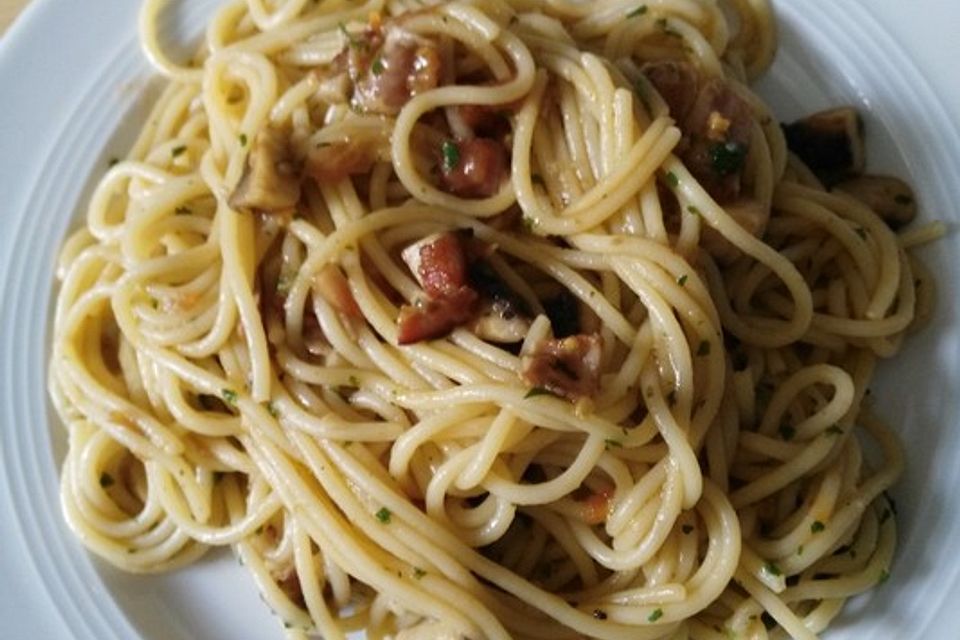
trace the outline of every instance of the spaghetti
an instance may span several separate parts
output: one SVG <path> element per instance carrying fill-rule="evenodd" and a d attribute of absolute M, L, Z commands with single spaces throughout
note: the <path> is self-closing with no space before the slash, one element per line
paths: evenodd
<path fill-rule="evenodd" d="M 68 239 L 61 257 L 49 387 L 70 439 L 62 474 L 62 506 L 71 528 L 89 549 L 125 571 L 150 573 L 185 566 L 213 547 L 232 546 L 291 637 L 339 638 L 360 629 L 370 638 L 814 638 L 837 615 L 846 599 L 887 579 L 895 543 L 894 507 L 885 494 L 903 467 L 900 445 L 864 403 L 873 370 L 929 312 L 931 281 L 905 248 L 930 239 L 924 230 L 897 235 L 874 208 L 823 182 L 788 150 L 780 125 L 745 84 L 770 65 L 776 41 L 771 11 L 764 0 L 538 1 L 303 0 L 231 2 L 212 19 L 197 57 L 183 66 L 166 57 L 155 34 L 159 1 L 147 0 L 140 24 L 145 51 L 169 81 L 127 158 L 109 169 L 92 196 L 85 226 Z M 883 461 L 868 463 L 860 439 L 875 440 Z"/>

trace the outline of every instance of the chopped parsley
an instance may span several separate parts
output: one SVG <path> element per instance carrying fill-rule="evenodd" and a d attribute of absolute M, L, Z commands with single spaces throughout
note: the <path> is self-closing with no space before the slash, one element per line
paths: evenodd
<path fill-rule="evenodd" d="M 357 388 L 361 387 L 360 386 L 360 382 L 356 375 L 350 375 L 348 379 L 348 382 L 349 386 Z"/>
<path fill-rule="evenodd" d="M 605 444 L 607 448 L 623 448 L 623 443 L 617 440 L 613 439 L 605 439 Z"/>
<path fill-rule="evenodd" d="M 660 619 L 663 615 L 662 609 L 658 608 L 653 611 L 648 617 L 648 621 L 652 623 Z"/>
<path fill-rule="evenodd" d="M 889 571 L 885 569 L 883 570 L 882 570 L 877 583 L 878 585 L 884 583 L 889 579 L 890 575 Z"/>
<path fill-rule="evenodd" d="M 444 172 L 451 172 L 457 167 L 460 161 L 460 150 L 458 145 L 452 141 L 448 140 L 443 142 L 441 147 L 442 159 L 442 167 Z"/>
<path fill-rule="evenodd" d="M 120 162 L 120 159 L 116 157 L 111 157 L 108 162 L 108 167 L 112 168 L 114 166 Z"/>
<path fill-rule="evenodd" d="M 378 76 L 382 74 L 385 69 L 384 64 L 382 59 L 379 55 L 378 57 L 374 59 L 371 65 L 371 71 L 374 76 Z"/>
<path fill-rule="evenodd" d="M 770 575 L 777 577 L 782 576 L 782 571 L 776 564 L 771 562 L 768 562 L 764 565 L 763 570 Z"/>
<path fill-rule="evenodd" d="M 677 280 L 678 285 L 682 287 L 685 286 L 686 283 L 688 279 L 688 275 L 686 274 L 682 274 Z"/>
<path fill-rule="evenodd" d="M 245 147 L 247 145 L 248 139 L 246 134 L 244 133 L 240 133 L 238 137 L 240 145 Z"/>
<path fill-rule="evenodd" d="M 803 554 L 804 550 L 804 545 L 801 544 L 798 548 L 796 552 L 797 555 L 799 556 Z"/>
<path fill-rule="evenodd" d="M 792 440 L 796 434 L 796 429 L 792 426 L 786 423 L 780 425 L 778 430 L 783 440 L 788 441 Z"/>
<path fill-rule="evenodd" d="M 224 388 L 221 391 L 221 396 L 225 402 L 232 406 L 236 406 L 238 398 L 238 393 L 232 389 Z"/>
<path fill-rule="evenodd" d="M 735 142 L 717 143 L 709 149 L 712 170 L 719 176 L 725 176 L 733 174 L 741 170 L 745 161 L 747 152 L 747 146 Z"/>
<path fill-rule="evenodd" d="M 859 237 L 863 240 L 866 240 L 867 236 L 867 234 L 866 230 L 862 227 L 857 227 L 856 226 L 855 231 Z"/>
<path fill-rule="evenodd" d="M 701 356 L 700 357 L 709 355 L 711 351 L 711 344 L 708 340 L 704 340 L 700 342 L 697 351 L 697 356 Z"/>
<path fill-rule="evenodd" d="M 639 6 L 627 13 L 627 18 L 638 17 L 644 15 L 648 12 L 648 8 L 645 4 Z"/>
<path fill-rule="evenodd" d="M 391 512 L 387 507 L 382 507 L 375 515 L 378 521 L 384 524 L 389 524 L 391 519 Z"/>
<path fill-rule="evenodd" d="M 669 172 L 665 175 L 665 179 L 668 186 L 673 189 L 677 188 L 679 185 L 679 179 L 673 172 Z"/>
<path fill-rule="evenodd" d="M 546 395 L 555 396 L 555 394 L 547 389 L 540 387 L 534 387 L 525 394 L 524 399 L 528 399 L 540 396 Z"/>
<path fill-rule="evenodd" d="M 695 206 L 691 205 L 687 207 L 687 211 L 691 214 L 697 216 L 702 216 L 701 211 Z"/>
<path fill-rule="evenodd" d="M 185 152 L 187 148 L 185 145 L 181 145 L 174 147 L 171 151 L 171 155 L 174 159 L 179 156 Z"/>
<path fill-rule="evenodd" d="M 268 401 L 263 403 L 263 405 L 271 416 L 275 418 L 279 417 L 280 413 L 278 409 L 273 402 Z"/>
<path fill-rule="evenodd" d="M 109 473 L 104 472 L 100 474 L 99 483 L 102 488 L 108 488 L 113 485 L 115 481 Z"/>
<path fill-rule="evenodd" d="M 811 533 L 816 534 L 821 532 L 825 530 L 825 524 L 818 520 L 811 523 Z"/>
<path fill-rule="evenodd" d="M 424 577 L 425 576 L 427 572 L 424 570 L 418 567 L 414 567 L 414 576 L 416 579 L 420 579 Z"/>

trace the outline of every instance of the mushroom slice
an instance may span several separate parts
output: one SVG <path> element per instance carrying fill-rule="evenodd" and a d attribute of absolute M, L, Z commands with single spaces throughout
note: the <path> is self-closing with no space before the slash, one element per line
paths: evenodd
<path fill-rule="evenodd" d="M 268 126 L 257 135 L 248 157 L 244 173 L 228 201 L 229 205 L 235 210 L 247 212 L 285 213 L 296 207 L 300 197 L 300 178 L 288 139 L 279 131 Z"/>
<path fill-rule="evenodd" d="M 834 188 L 848 194 L 865 204 L 874 211 L 893 229 L 897 229 L 908 224 L 914 220 L 917 214 L 917 205 L 912 188 L 905 182 L 897 177 L 877 175 L 864 175 L 840 183 Z"/>
<path fill-rule="evenodd" d="M 829 187 L 849 176 L 862 174 L 865 164 L 864 129 L 863 120 L 854 108 L 847 106 L 816 113 L 783 127 L 788 146 L 817 176 L 823 183 Z"/>

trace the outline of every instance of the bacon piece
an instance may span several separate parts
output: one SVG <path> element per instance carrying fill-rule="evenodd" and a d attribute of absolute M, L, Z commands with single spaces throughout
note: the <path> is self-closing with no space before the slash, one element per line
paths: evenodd
<path fill-rule="evenodd" d="M 602 351 L 602 338 L 597 334 L 579 334 L 559 339 L 546 339 L 537 344 L 529 354 L 523 356 L 521 363 L 521 376 L 524 382 L 532 387 L 544 389 L 556 395 L 575 401 L 594 396 L 599 389 L 600 371 Z"/>
<path fill-rule="evenodd" d="M 313 149 L 308 153 L 304 172 L 311 177 L 319 184 L 333 184 L 349 176 L 368 173 L 378 158 L 378 152 L 372 141 L 352 141 L 329 144 Z"/>
<path fill-rule="evenodd" d="M 680 61 L 659 61 L 645 64 L 641 70 L 663 99 L 667 105 L 670 113 L 676 122 L 682 123 L 690 112 L 697 98 L 699 87 L 699 76 L 695 67 L 689 63 Z"/>
<path fill-rule="evenodd" d="M 279 131 L 271 127 L 266 127 L 259 132 L 249 153 L 244 171 L 239 182 L 228 201 L 232 208 L 250 213 L 257 211 L 273 214 L 285 214 L 295 207 L 300 197 L 300 184 L 299 173 L 287 138 Z"/>
<path fill-rule="evenodd" d="M 447 232 L 434 237 L 419 248 L 419 262 L 417 269 L 419 279 L 426 293 L 433 298 L 449 294 L 457 291 L 467 283 L 467 260 L 464 246 L 459 235 L 452 232 Z"/>
<path fill-rule="evenodd" d="M 351 75 L 355 82 L 353 104 L 364 111 L 394 116 L 409 99 L 418 94 L 436 87 L 439 83 L 441 74 L 441 59 L 436 43 L 393 24 L 385 27 L 386 35 L 383 45 L 375 54 L 366 59 L 352 53 L 357 46 L 351 42 L 351 54 L 356 61 L 351 66 Z M 371 50 L 376 44 L 375 39 L 366 47 Z"/>
<path fill-rule="evenodd" d="M 508 162 L 506 150 L 502 144 L 489 138 L 475 138 L 450 144 L 456 144 L 456 151 L 450 154 L 446 154 L 441 163 L 441 179 L 446 190 L 456 195 L 466 197 L 488 197 L 497 193 L 506 174 Z"/>
<path fill-rule="evenodd" d="M 466 286 L 437 298 L 421 300 L 414 305 L 405 305 L 401 308 L 398 320 L 398 343 L 403 346 L 426 340 L 443 337 L 455 328 L 471 319 L 474 315 L 478 294 L 472 289 Z"/>
<path fill-rule="evenodd" d="M 709 80 L 701 89 L 696 101 L 682 127 L 690 143 L 682 153 L 682 159 L 689 170 L 719 204 L 734 202 L 740 196 L 743 167 L 751 142 L 754 120 L 751 106 L 737 95 L 726 82 L 718 79 Z"/>
<path fill-rule="evenodd" d="M 354 318 L 362 318 L 362 313 L 353 296 L 346 278 L 337 266 L 329 264 L 314 276 L 312 286 L 313 292 L 325 300 L 337 311 Z"/>
<path fill-rule="evenodd" d="M 606 519 L 609 513 L 610 507 L 610 502 L 614 492 L 614 487 L 610 486 L 595 492 L 589 493 L 585 499 L 581 501 L 582 509 L 582 515 L 586 523 L 590 525 L 602 524 Z"/>

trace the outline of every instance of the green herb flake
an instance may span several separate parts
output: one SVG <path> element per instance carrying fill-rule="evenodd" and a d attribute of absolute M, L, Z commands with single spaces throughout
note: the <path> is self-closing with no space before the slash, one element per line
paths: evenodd
<path fill-rule="evenodd" d="M 99 483 L 101 488 L 108 488 L 114 484 L 114 478 L 108 473 L 104 472 L 100 474 Z"/>
<path fill-rule="evenodd" d="M 796 429 L 792 426 L 786 423 L 782 423 L 779 428 L 778 431 L 783 440 L 788 441 L 792 440 L 796 434 Z"/>
<path fill-rule="evenodd" d="M 702 215 L 701 211 L 695 206 L 691 205 L 687 207 L 687 211 L 691 214 L 696 216 L 700 216 Z"/>
<path fill-rule="evenodd" d="M 677 280 L 678 285 L 682 287 L 685 286 L 685 285 L 688 280 L 688 275 L 686 274 L 682 274 Z"/>
<path fill-rule="evenodd" d="M 391 512 L 387 507 L 383 507 L 376 512 L 375 516 L 380 523 L 385 524 L 389 524 L 391 520 Z"/>
<path fill-rule="evenodd" d="M 188 148 L 184 145 L 180 145 L 175 147 L 171 150 L 171 155 L 174 159 L 184 153 Z"/>
<path fill-rule="evenodd" d="M 379 76 L 383 73 L 385 69 L 384 64 L 382 58 L 379 56 L 375 58 L 371 65 L 371 71 L 374 76 Z"/>
<path fill-rule="evenodd" d="M 672 189 L 676 189 L 679 185 L 679 179 L 673 172 L 669 172 L 665 174 L 665 179 L 668 186 Z"/>
<path fill-rule="evenodd" d="M 727 142 L 713 145 L 709 151 L 712 169 L 718 176 L 725 176 L 733 174 L 741 170 L 747 155 L 747 147 L 742 144 L 734 142 Z"/>
<path fill-rule="evenodd" d="M 414 570 L 414 577 L 419 580 L 425 576 L 427 572 L 419 567 L 415 567 Z"/>
<path fill-rule="evenodd" d="M 804 550 L 804 545 L 800 545 L 797 550 L 796 554 L 799 556 L 803 554 Z"/>
<path fill-rule="evenodd" d="M 825 530 L 825 524 L 818 520 L 811 523 L 811 533 L 816 534 L 821 532 Z"/>
<path fill-rule="evenodd" d="M 221 391 L 221 396 L 225 402 L 232 406 L 236 406 L 238 398 L 238 393 L 232 389 L 224 388 Z"/>
<path fill-rule="evenodd" d="M 360 386 L 360 382 L 357 376 L 353 375 L 349 375 L 348 382 L 349 386 L 357 388 L 361 387 Z"/>
<path fill-rule="evenodd" d="M 277 281 L 276 288 L 277 293 L 282 294 L 288 293 L 292 286 L 294 278 L 287 274 L 281 274 Z"/>
<path fill-rule="evenodd" d="M 607 448 L 623 448 L 623 443 L 617 440 L 613 439 L 605 439 L 605 444 Z"/>
<path fill-rule="evenodd" d="M 694 526 L 692 525 L 686 524 L 682 526 L 682 531 L 684 535 L 688 535 L 692 533 L 694 530 Z"/>
<path fill-rule="evenodd" d="M 442 159 L 442 168 L 444 172 L 448 173 L 454 170 L 459 165 L 460 159 L 460 150 L 458 145 L 453 141 L 448 140 L 443 142 L 441 147 Z"/>
<path fill-rule="evenodd" d="M 654 623 L 663 617 L 663 613 L 662 609 L 658 608 L 653 611 L 648 617 L 648 622 Z"/>
<path fill-rule="evenodd" d="M 528 399 L 545 395 L 554 396 L 556 395 L 547 389 L 540 387 L 534 387 L 525 394 L 524 399 Z"/>
<path fill-rule="evenodd" d="M 888 570 L 884 569 L 885 570 L 882 570 L 877 583 L 879 585 L 884 583 L 888 580 L 890 576 L 890 572 Z"/>
<path fill-rule="evenodd" d="M 247 145 L 248 139 L 247 135 L 244 133 L 240 133 L 238 137 L 239 142 L 241 146 L 245 147 Z"/>
<path fill-rule="evenodd" d="M 641 5 L 627 13 L 627 18 L 632 18 L 641 16 L 645 15 L 648 11 L 647 5 Z"/>
<path fill-rule="evenodd" d="M 856 226 L 855 231 L 859 237 L 863 240 L 867 240 L 867 234 L 866 230 L 862 227 L 857 227 Z"/>
<path fill-rule="evenodd" d="M 709 355 L 711 351 L 711 343 L 707 340 L 702 340 L 699 345 L 697 351 L 697 356 L 701 357 Z"/>
<path fill-rule="evenodd" d="M 776 564 L 771 562 L 768 562 L 764 565 L 763 570 L 770 575 L 777 577 L 782 576 L 782 571 Z"/>
<path fill-rule="evenodd" d="M 108 162 L 108 167 L 111 168 L 118 164 L 120 161 L 120 159 L 116 157 L 111 157 Z"/>
<path fill-rule="evenodd" d="M 263 403 L 264 407 L 272 417 L 277 418 L 280 414 L 279 410 L 276 406 L 272 401 L 268 401 Z"/>

